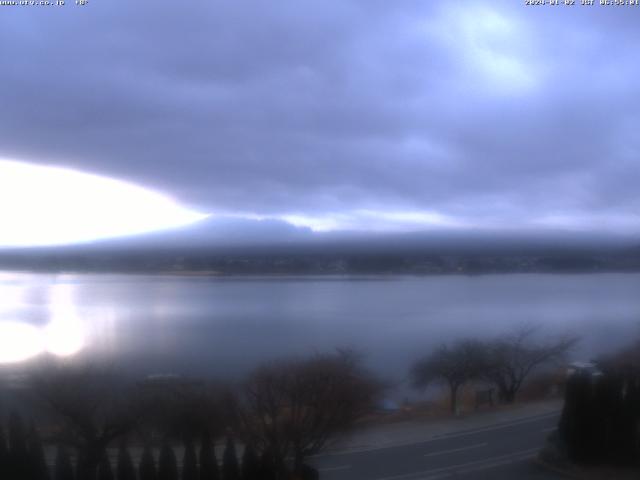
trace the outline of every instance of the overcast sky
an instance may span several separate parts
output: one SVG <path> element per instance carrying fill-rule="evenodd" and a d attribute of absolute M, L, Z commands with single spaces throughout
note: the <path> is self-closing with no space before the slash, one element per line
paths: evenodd
<path fill-rule="evenodd" d="M 179 2 L 92 0 L 83 8 L 68 0 L 65 7 L 0 7 L 0 157 L 46 165 L 57 165 L 124 180 L 168 194 L 182 204 L 199 212 L 259 219 L 278 219 L 317 230 L 427 230 L 437 228 L 561 228 L 640 233 L 640 61 L 640 7 L 525 6 L 523 1 L 442 2 L 370 0 Z"/>

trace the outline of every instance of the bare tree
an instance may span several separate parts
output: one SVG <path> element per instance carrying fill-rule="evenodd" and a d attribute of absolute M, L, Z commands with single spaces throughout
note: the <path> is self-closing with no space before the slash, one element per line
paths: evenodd
<path fill-rule="evenodd" d="M 332 438 L 352 427 L 356 421 L 369 411 L 381 385 L 361 368 L 358 358 L 351 353 L 342 351 L 335 354 L 317 355 L 309 359 L 276 362 L 257 369 L 250 378 L 240 396 L 238 407 L 238 415 L 246 442 L 257 450 L 270 457 L 270 463 L 275 466 L 277 478 L 287 478 L 286 458 L 293 458 L 293 472 L 300 472 L 305 458 L 321 451 Z"/>
<path fill-rule="evenodd" d="M 499 400 L 505 403 L 514 403 L 517 394 L 527 377 L 535 370 L 547 364 L 562 361 L 568 352 L 578 341 L 578 337 L 566 336 L 557 339 L 540 342 L 536 341 L 537 328 L 532 326 L 524 326 L 518 328 L 512 333 L 487 343 L 484 365 L 483 377 L 497 386 Z"/>
<path fill-rule="evenodd" d="M 458 392 L 461 386 L 473 379 L 479 378 L 483 370 L 484 358 L 484 347 L 481 342 L 474 340 L 461 340 L 450 346 L 442 345 L 431 354 L 419 360 L 413 365 L 410 373 L 414 386 L 418 388 L 425 388 L 430 384 L 438 382 L 448 385 L 450 396 L 450 409 L 452 413 L 456 414 L 458 410 Z"/>
<path fill-rule="evenodd" d="M 77 448 L 79 455 L 78 471 L 82 478 L 95 478 L 98 466 L 107 447 L 115 439 L 127 433 L 135 426 L 142 414 L 142 405 L 137 405 L 134 396 L 117 377 L 107 370 L 95 367 L 80 366 L 51 367 L 35 376 L 33 383 L 34 391 L 46 404 L 60 426 L 59 440 Z"/>

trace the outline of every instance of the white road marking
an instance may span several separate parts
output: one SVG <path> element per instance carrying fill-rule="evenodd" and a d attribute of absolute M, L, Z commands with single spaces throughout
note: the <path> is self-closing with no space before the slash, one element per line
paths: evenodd
<path fill-rule="evenodd" d="M 434 469 L 393 476 L 384 477 L 380 477 L 374 480 L 434 480 L 455 473 L 466 473 L 508 464 L 526 459 L 534 456 L 540 450 L 539 446 L 534 448 L 503 455 L 496 456 L 474 461 L 451 465 Z"/>
<path fill-rule="evenodd" d="M 479 448 L 489 445 L 485 442 L 481 443 L 467 446 L 453 449 L 439 451 L 428 453 L 423 456 L 428 457 L 443 455 L 472 449 Z"/>
<path fill-rule="evenodd" d="M 344 465 L 342 466 L 329 467 L 323 468 L 319 468 L 318 471 L 322 472 L 337 471 L 342 470 L 346 470 L 351 468 L 351 465 Z"/>

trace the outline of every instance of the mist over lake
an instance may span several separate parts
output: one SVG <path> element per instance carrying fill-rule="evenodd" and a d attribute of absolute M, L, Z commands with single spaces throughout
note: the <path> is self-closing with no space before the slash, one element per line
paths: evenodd
<path fill-rule="evenodd" d="M 584 337 L 572 356 L 580 360 L 623 344 L 640 334 L 640 274 L 546 275 L 542 274 L 465 276 L 293 277 L 244 277 L 218 278 L 173 276 L 3 273 L 0 277 L 1 321 L 19 321 L 42 327 L 55 318 L 73 317 L 81 323 L 85 345 L 77 356 L 94 361 L 106 361 L 131 373 L 173 373 L 233 377 L 245 373 L 262 360 L 297 354 L 303 355 L 340 347 L 354 347 L 366 355 L 367 366 L 390 379 L 403 381 L 410 363 L 433 346 L 464 336 L 486 337 L 501 334 L 524 323 L 540 325 L 543 335 L 578 334 Z"/>

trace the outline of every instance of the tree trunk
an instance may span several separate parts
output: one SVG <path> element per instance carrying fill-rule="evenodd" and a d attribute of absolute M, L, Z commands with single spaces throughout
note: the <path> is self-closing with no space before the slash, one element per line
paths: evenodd
<path fill-rule="evenodd" d="M 515 402 L 516 394 L 516 393 L 515 389 L 510 389 L 506 391 L 505 391 L 503 395 L 503 402 L 507 404 L 511 404 Z"/>
<path fill-rule="evenodd" d="M 450 385 L 450 404 L 451 412 L 454 416 L 458 414 L 458 393 L 459 385 L 452 385 L 454 384 Z"/>
<path fill-rule="evenodd" d="M 98 466 L 102 457 L 103 449 L 101 445 L 86 445 L 79 453 L 77 468 L 77 480 L 95 480 L 97 477 Z"/>
<path fill-rule="evenodd" d="M 498 390 L 498 399 L 501 404 L 511 404 L 515 402 L 516 392 L 517 394 L 517 389 L 511 386 L 504 384 L 497 384 Z"/>

